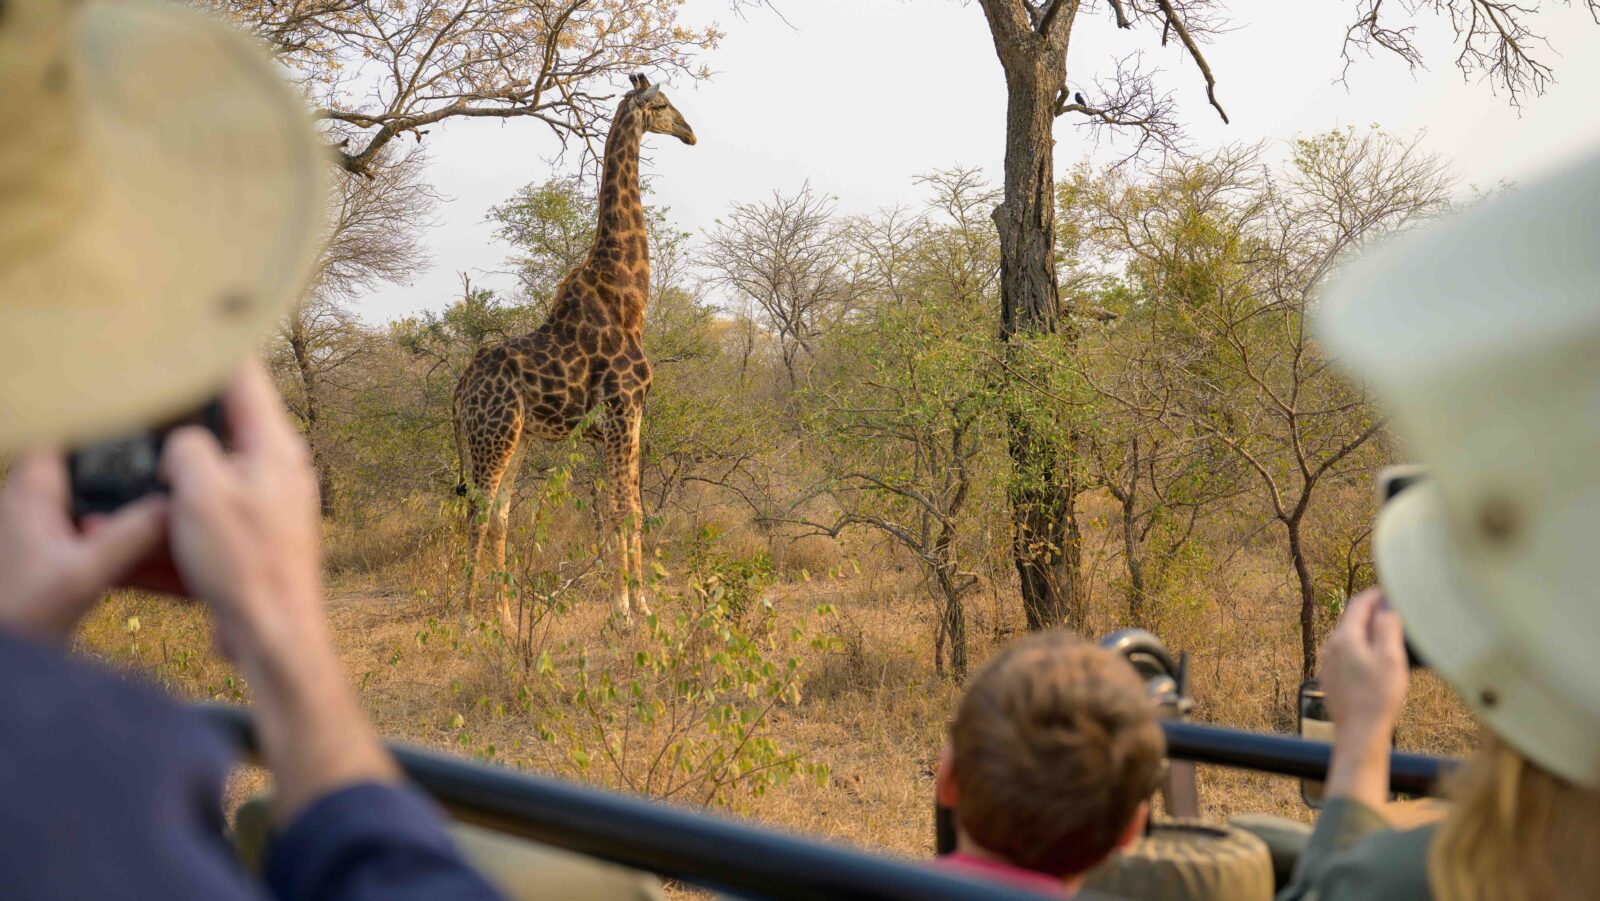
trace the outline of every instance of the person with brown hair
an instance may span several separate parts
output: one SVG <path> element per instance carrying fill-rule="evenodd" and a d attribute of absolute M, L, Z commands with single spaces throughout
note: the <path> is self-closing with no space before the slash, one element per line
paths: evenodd
<path fill-rule="evenodd" d="M 1025 638 L 997 654 L 972 681 L 959 706 L 936 772 L 938 803 L 954 811 L 957 839 L 956 852 L 941 859 L 942 865 L 1040 891 L 1075 894 L 1089 869 L 1142 834 L 1164 753 L 1164 741 L 1155 710 L 1136 674 L 1124 659 L 1065 631 L 1054 631 Z"/>
<path fill-rule="evenodd" d="M 1328 641 L 1320 675 L 1336 728 L 1324 811 L 1282 899 L 1573 899 L 1600 898 L 1600 684 L 1593 663 L 1600 636 L 1600 605 L 1593 561 L 1600 509 L 1600 156 L 1594 153 L 1550 177 L 1508 191 L 1449 220 L 1401 237 L 1350 267 L 1329 293 L 1320 312 L 1321 340 L 1387 401 L 1397 433 L 1430 473 L 1383 504 L 1371 541 L 1382 588 L 1354 597 Z M 1389 795 L 1389 752 L 1408 686 L 1406 642 L 1462 696 L 1484 725 L 1487 739 L 1449 786 L 1452 805 L 1441 823 L 1395 832 L 1380 812 Z"/>

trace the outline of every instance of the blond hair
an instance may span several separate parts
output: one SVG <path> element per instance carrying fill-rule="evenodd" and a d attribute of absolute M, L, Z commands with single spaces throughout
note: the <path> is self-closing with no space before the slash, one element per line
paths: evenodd
<path fill-rule="evenodd" d="M 1430 846 L 1428 865 L 1430 886 L 1437 901 L 1544 901 L 1548 899 L 1590 899 L 1600 896 L 1600 791 L 1579 786 L 1552 775 L 1491 734 L 1482 749 L 1457 777 L 1452 787 L 1453 807 Z"/>
<path fill-rule="evenodd" d="M 1123 659 L 1068 633 L 1049 632 L 1021 640 L 1000 653 L 972 680 L 960 704 L 951 731 L 954 777 L 960 792 L 955 818 L 974 843 L 1020 867 L 1063 877 L 1087 870 L 1111 852 L 1154 787 L 1164 754 L 1164 738 L 1153 706 L 1132 667 Z"/>

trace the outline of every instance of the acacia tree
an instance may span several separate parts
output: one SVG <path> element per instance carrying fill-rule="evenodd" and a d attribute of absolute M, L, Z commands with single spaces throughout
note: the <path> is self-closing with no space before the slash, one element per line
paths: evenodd
<path fill-rule="evenodd" d="M 831 365 L 804 399 L 811 433 L 818 436 L 826 478 L 824 492 L 839 508 L 838 517 L 818 530 L 836 536 L 848 528 L 867 528 L 885 536 L 916 557 L 939 602 L 934 647 L 936 671 L 962 679 L 968 668 L 965 598 L 980 582 L 970 569 L 973 551 L 970 518 L 986 484 L 984 458 L 995 434 L 993 338 L 981 327 L 992 299 L 997 268 L 996 244 L 979 211 L 993 204 L 993 195 L 972 169 L 940 172 L 922 180 L 934 193 L 928 211 L 913 215 L 897 209 L 853 224 L 855 246 L 868 261 L 872 290 L 859 313 L 829 336 Z"/>
<path fill-rule="evenodd" d="M 316 102 L 318 117 L 333 125 L 339 164 L 349 172 L 369 175 L 385 145 L 407 133 L 421 141 L 430 125 L 458 118 L 529 118 L 546 124 L 564 144 L 575 140 L 590 155 L 598 148 L 612 97 L 605 86 L 631 71 L 646 70 L 704 78 L 708 72 L 692 62 L 696 53 L 713 47 L 721 35 L 713 28 L 690 28 L 680 21 L 680 0 L 199 0 L 233 17 L 262 38 L 299 74 Z"/>
<path fill-rule="evenodd" d="M 825 325 L 845 315 L 866 287 L 846 249 L 851 243 L 847 227 L 834 216 L 834 200 L 806 184 L 798 192 L 787 196 L 775 191 L 770 201 L 735 205 L 709 232 L 700 259 L 712 272 L 710 283 L 731 290 L 740 300 L 748 300 L 760 313 L 777 341 L 791 392 L 799 386 L 802 368 L 812 360 Z"/>
<path fill-rule="evenodd" d="M 1337 266 L 1362 244 L 1445 208 L 1451 182 L 1439 160 L 1381 133 L 1336 132 L 1298 142 L 1290 169 L 1271 178 L 1260 163 L 1259 148 L 1230 148 L 1200 160 L 1171 163 L 1149 185 L 1124 184 L 1107 192 L 1101 214 L 1102 237 L 1122 254 L 1133 294 L 1161 318 L 1160 351 L 1142 358 L 1136 385 L 1101 383 L 1095 389 L 1143 417 L 1163 421 L 1169 434 L 1198 436 L 1235 460 L 1271 521 L 1280 526 L 1296 586 L 1303 672 L 1315 672 L 1317 588 L 1303 528 L 1317 498 L 1328 494 L 1328 485 L 1369 473 L 1375 462 L 1369 453 L 1384 424 L 1362 389 L 1340 377 L 1307 329 L 1307 317 L 1317 292 Z"/>
<path fill-rule="evenodd" d="M 372 179 L 340 179 L 328 219 L 330 226 L 313 283 L 303 303 L 280 322 L 277 346 L 272 360 L 291 412 L 299 419 L 309 445 L 318 480 L 322 515 L 331 518 L 336 512 L 331 446 L 335 441 L 329 425 L 330 408 L 348 387 L 341 380 L 343 370 L 368 357 L 371 341 L 344 302 L 383 282 L 406 282 L 426 267 L 428 260 L 414 230 L 395 227 L 398 222 L 424 222 L 435 206 L 438 197 L 424 181 L 425 155 L 415 148 L 377 169 Z"/>

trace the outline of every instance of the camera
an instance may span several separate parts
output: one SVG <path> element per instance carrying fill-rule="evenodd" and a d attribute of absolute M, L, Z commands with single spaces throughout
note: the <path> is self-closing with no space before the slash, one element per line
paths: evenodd
<path fill-rule="evenodd" d="M 164 493 L 168 488 L 159 476 L 159 464 L 167 437 L 178 428 L 194 425 L 208 429 L 226 444 L 226 428 L 220 401 L 214 400 L 199 409 L 155 426 L 115 438 L 79 447 L 68 455 L 72 514 L 76 520 L 92 514 L 110 513 L 149 494 Z"/>
<path fill-rule="evenodd" d="M 1380 509 L 1408 488 L 1427 479 L 1428 475 L 1424 467 L 1417 465 L 1397 465 L 1384 468 L 1379 474 L 1376 483 L 1377 507 Z M 1427 664 L 1414 648 L 1408 635 L 1404 643 L 1408 665 L 1413 669 L 1426 668 Z"/>

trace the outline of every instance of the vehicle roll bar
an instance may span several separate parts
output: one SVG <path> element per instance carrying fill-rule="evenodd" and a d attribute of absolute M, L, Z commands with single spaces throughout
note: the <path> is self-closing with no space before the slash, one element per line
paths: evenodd
<path fill-rule="evenodd" d="M 1322 779 L 1326 777 L 1331 754 L 1331 744 L 1288 736 L 1252 732 L 1187 722 L 1162 722 L 1169 758 L 1263 772 L 1299 778 Z M 1440 778 L 1461 761 L 1421 754 L 1395 752 L 1390 755 L 1390 791 L 1411 795 L 1434 796 L 1440 794 Z"/>
<path fill-rule="evenodd" d="M 388 745 L 408 777 L 462 821 L 625 866 L 648 871 L 737 896 L 806 901 L 813 899 L 881 899 L 885 901 L 1025 901 L 1045 896 L 743 823 L 727 818 L 399 744 Z M 1163 722 L 1170 758 L 1306 778 L 1324 778 L 1330 758 L 1329 744 L 1184 722 Z M 1439 777 L 1456 761 L 1422 755 L 1396 753 L 1391 758 L 1391 788 L 1408 794 L 1434 794 Z M 256 751 L 254 727 L 248 707 L 207 702 L 196 706 L 198 713 L 252 754 Z"/>
<path fill-rule="evenodd" d="M 857 899 L 870 901 L 1038 901 L 1052 897 L 868 853 L 657 802 L 397 744 L 388 747 L 410 779 L 462 821 L 603 860 L 673 878 L 738 897 L 810 901 Z M 207 702 L 196 709 L 251 754 L 257 749 L 249 708 Z"/>

